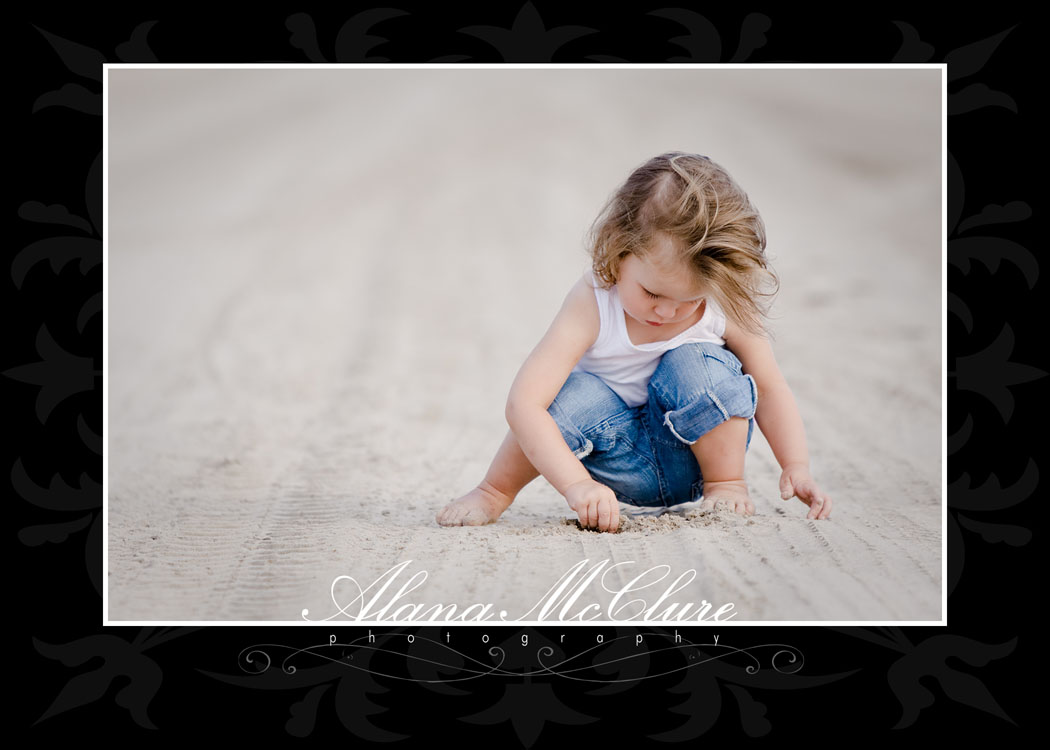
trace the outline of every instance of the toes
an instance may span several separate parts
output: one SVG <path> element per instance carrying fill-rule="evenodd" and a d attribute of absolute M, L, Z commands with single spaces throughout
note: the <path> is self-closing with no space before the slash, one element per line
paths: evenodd
<path fill-rule="evenodd" d="M 735 508 L 735 504 L 733 499 L 720 496 L 711 497 L 710 508 L 715 511 L 722 511 L 726 510 L 733 511 Z"/>
<path fill-rule="evenodd" d="M 461 520 L 462 512 L 459 505 L 454 501 L 444 507 L 436 516 L 436 520 L 439 525 L 450 526 L 461 525 Z"/>
<path fill-rule="evenodd" d="M 436 516 L 437 524 L 445 526 L 478 526 L 495 522 L 486 506 L 480 506 L 474 503 L 461 500 L 455 500 L 446 505 Z"/>
<path fill-rule="evenodd" d="M 744 515 L 754 515 L 754 506 L 749 498 L 741 498 L 734 494 L 726 495 L 719 493 L 719 494 L 708 496 L 703 496 L 701 500 L 700 511 L 717 511 L 722 510 Z"/>

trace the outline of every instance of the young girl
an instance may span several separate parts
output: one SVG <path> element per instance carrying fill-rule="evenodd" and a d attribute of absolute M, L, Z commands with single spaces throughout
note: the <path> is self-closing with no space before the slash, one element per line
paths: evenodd
<path fill-rule="evenodd" d="M 592 269 L 573 286 L 548 331 L 522 366 L 510 390 L 505 413 L 510 429 L 481 484 L 437 513 L 437 522 L 446 526 L 494 523 L 526 484 L 541 473 L 561 493 L 584 527 L 615 531 L 619 524 L 620 503 L 657 512 L 701 498 L 701 510 L 723 505 L 748 516 L 755 511 L 744 478 L 744 460 L 756 419 L 782 468 L 780 489 L 783 500 L 794 496 L 809 505 L 808 519 L 828 519 L 833 503 L 810 476 L 803 425 L 792 394 L 777 365 L 763 327 L 762 282 L 775 279 L 766 262 L 764 223 L 745 193 L 722 168 L 704 156 L 673 152 L 654 157 L 634 171 L 604 207 L 591 229 Z"/>

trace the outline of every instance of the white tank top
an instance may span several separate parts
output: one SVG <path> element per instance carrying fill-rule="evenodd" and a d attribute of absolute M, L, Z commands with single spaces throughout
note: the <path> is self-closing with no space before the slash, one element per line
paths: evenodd
<path fill-rule="evenodd" d="M 597 301 L 600 319 L 600 331 L 594 344 L 586 351 L 573 370 L 591 373 L 599 377 L 632 408 L 648 402 L 648 383 L 663 353 L 686 343 L 697 342 L 709 342 L 724 346 L 725 313 L 711 297 L 707 298 L 704 315 L 696 324 L 668 340 L 635 345 L 630 340 L 626 326 L 625 315 L 616 285 L 606 291 L 600 287 L 592 272 L 591 279 Z"/>

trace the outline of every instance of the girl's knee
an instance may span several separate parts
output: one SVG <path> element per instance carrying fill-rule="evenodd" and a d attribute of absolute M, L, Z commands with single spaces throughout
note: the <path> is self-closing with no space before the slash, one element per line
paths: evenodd
<path fill-rule="evenodd" d="M 700 399 L 717 387 L 719 383 L 725 380 L 741 377 L 741 366 L 739 360 L 725 347 L 711 343 L 690 343 L 675 348 L 664 354 L 649 384 L 650 400 L 655 399 L 665 411 L 679 409 Z"/>
<path fill-rule="evenodd" d="M 718 345 L 703 343 L 682 346 L 666 353 L 661 363 L 662 371 L 650 381 L 650 398 L 654 416 L 679 442 L 691 444 L 708 432 L 733 417 L 753 418 L 757 404 L 757 390 L 753 377 L 742 373 L 741 363 L 727 348 Z"/>
<path fill-rule="evenodd" d="M 555 398 L 548 410 L 553 415 L 555 408 L 576 421 L 585 421 L 597 415 L 605 414 L 624 405 L 617 395 L 599 378 L 591 373 L 579 372 L 571 372 L 565 383 Z"/>
<path fill-rule="evenodd" d="M 687 343 L 669 350 L 663 354 L 653 377 L 661 376 L 680 375 L 696 369 L 703 361 L 704 352 L 706 347 L 717 346 L 713 344 L 697 343 Z"/>

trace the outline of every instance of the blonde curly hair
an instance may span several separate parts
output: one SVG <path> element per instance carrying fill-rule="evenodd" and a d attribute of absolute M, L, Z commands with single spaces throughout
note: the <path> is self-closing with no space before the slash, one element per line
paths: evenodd
<path fill-rule="evenodd" d="M 607 202 L 590 228 L 588 242 L 594 273 L 605 289 L 617 283 L 621 261 L 630 253 L 643 257 L 653 246 L 656 232 L 669 236 L 682 261 L 694 271 L 697 284 L 710 291 L 727 315 L 746 331 L 765 334 L 769 302 L 780 286 L 764 252 L 766 243 L 764 222 L 744 191 L 723 168 L 705 156 L 680 152 L 668 152 L 652 158 L 633 171 Z"/>

